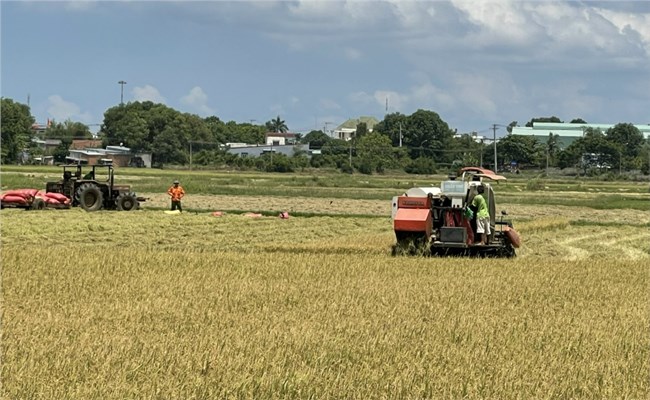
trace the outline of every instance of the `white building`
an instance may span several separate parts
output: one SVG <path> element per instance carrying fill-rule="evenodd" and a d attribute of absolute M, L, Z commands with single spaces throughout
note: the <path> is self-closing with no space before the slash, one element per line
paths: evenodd
<path fill-rule="evenodd" d="M 558 135 L 562 147 L 567 147 L 570 143 L 583 136 L 585 131 L 590 128 L 599 130 L 604 133 L 609 129 L 614 127 L 617 124 L 601 124 L 561 123 L 533 122 L 533 127 L 513 127 L 511 134 L 515 135 L 530 136 L 536 137 L 539 141 L 544 142 L 548 139 L 550 134 Z M 642 134 L 646 140 L 650 139 L 650 124 L 646 125 L 634 125 Z"/>

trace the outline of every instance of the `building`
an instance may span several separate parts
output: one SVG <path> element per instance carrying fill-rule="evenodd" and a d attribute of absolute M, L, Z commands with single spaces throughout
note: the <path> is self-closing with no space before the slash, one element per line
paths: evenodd
<path fill-rule="evenodd" d="M 343 140 L 348 141 L 352 139 L 356 133 L 357 127 L 360 123 L 365 123 L 368 130 L 368 132 L 372 132 L 375 125 L 380 122 L 375 118 L 370 116 L 362 116 L 356 119 L 349 119 L 337 127 L 333 132 L 331 136 L 335 138 Z"/>
<path fill-rule="evenodd" d="M 102 140 L 96 139 L 73 139 L 69 149 L 75 149 L 96 148 L 100 148 L 102 144 Z"/>
<path fill-rule="evenodd" d="M 533 127 L 513 127 L 511 134 L 525 136 L 532 136 L 536 138 L 541 142 L 546 142 L 551 134 L 558 135 L 559 144 L 561 149 L 564 149 L 577 139 L 583 136 L 585 131 L 590 128 L 599 130 L 604 133 L 609 129 L 614 127 L 617 124 L 589 124 L 533 122 Z M 646 140 L 650 140 L 650 124 L 646 125 L 634 125 L 642 134 Z"/>
<path fill-rule="evenodd" d="M 226 148 L 229 153 L 238 155 L 241 157 L 258 157 L 264 154 L 272 153 L 275 154 L 283 154 L 290 157 L 294 155 L 297 152 L 303 151 L 309 155 L 309 144 L 283 145 L 256 145 L 251 145 L 232 147 Z"/>
<path fill-rule="evenodd" d="M 33 138 L 32 141 L 37 147 L 41 149 L 46 153 L 50 153 L 54 150 L 61 144 L 61 140 L 55 139 L 41 139 Z"/>
<path fill-rule="evenodd" d="M 476 132 L 469 132 L 471 133 L 461 134 L 455 133 L 453 138 L 460 139 L 465 135 L 469 135 L 472 138 L 474 142 L 479 143 L 487 144 L 492 143 L 493 140 L 480 135 Z"/>
<path fill-rule="evenodd" d="M 265 145 L 279 146 L 290 145 L 296 144 L 298 136 L 294 133 L 268 132 L 265 135 Z"/>
<path fill-rule="evenodd" d="M 109 163 L 115 166 L 151 167 L 151 153 L 139 153 L 133 154 L 130 148 L 119 146 L 106 146 L 106 149 L 96 148 L 70 149 L 66 161 L 73 164 L 98 165 Z"/>

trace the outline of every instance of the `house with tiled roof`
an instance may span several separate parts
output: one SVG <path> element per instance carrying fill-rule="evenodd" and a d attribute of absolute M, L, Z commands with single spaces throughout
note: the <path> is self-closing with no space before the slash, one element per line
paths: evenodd
<path fill-rule="evenodd" d="M 356 133 L 357 127 L 360 123 L 365 123 L 368 130 L 368 132 L 372 132 L 375 125 L 380 122 L 374 117 L 370 116 L 362 116 L 355 119 L 349 119 L 337 127 L 332 133 L 332 137 L 339 139 L 348 141 L 352 139 Z"/>

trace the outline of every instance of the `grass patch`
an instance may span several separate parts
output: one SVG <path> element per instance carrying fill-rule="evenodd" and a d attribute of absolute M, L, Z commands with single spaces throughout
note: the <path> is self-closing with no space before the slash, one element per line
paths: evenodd
<path fill-rule="evenodd" d="M 630 196 L 613 194 L 611 195 L 603 195 L 584 197 L 563 196 L 558 194 L 554 196 L 509 196 L 505 197 L 508 203 L 517 204 L 531 204 L 543 206 L 567 206 L 602 210 L 625 209 L 630 209 L 642 211 L 650 211 L 650 197 L 642 196 Z"/>

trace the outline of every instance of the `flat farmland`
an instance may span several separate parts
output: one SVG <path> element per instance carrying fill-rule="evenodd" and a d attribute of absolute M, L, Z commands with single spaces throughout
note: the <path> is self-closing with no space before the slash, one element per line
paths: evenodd
<path fill-rule="evenodd" d="M 525 398 L 648 398 L 650 367 L 650 215 L 647 185 L 602 183 L 549 182 L 549 190 L 526 192 L 524 179 L 497 188 L 498 209 L 506 208 L 525 241 L 516 259 L 391 257 L 394 238 L 390 220 L 390 198 L 417 182 L 408 177 L 340 177 L 330 177 L 188 173 L 186 212 L 180 215 L 164 214 L 168 199 L 162 193 L 175 172 L 137 171 L 124 175 L 147 200 L 140 211 L 87 213 L 78 209 L 35 212 L 1 210 L 2 259 L 2 397 L 9 399 L 77 399 L 348 398 L 352 399 Z M 43 187 L 48 170 L 39 175 L 16 170 L 2 173 L 3 187 Z M 245 211 L 263 212 L 263 218 L 246 218 Z M 287 209 L 292 217 L 284 221 L 274 215 Z M 211 211 L 226 211 L 223 217 L 213 217 Z"/>

